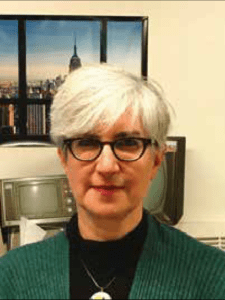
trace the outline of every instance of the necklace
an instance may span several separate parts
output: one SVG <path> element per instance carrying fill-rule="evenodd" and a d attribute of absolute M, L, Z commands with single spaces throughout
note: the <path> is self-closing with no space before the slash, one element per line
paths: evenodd
<path fill-rule="evenodd" d="M 100 287 L 93 277 L 92 275 L 86 266 L 83 260 L 81 259 L 80 259 L 88 275 L 92 280 L 96 287 L 98 287 L 100 290 L 100 292 L 98 292 L 92 295 L 90 299 L 112 299 L 110 295 L 108 293 L 104 292 L 104 289 L 108 288 L 115 279 L 117 277 L 115 277 L 104 287 Z"/>

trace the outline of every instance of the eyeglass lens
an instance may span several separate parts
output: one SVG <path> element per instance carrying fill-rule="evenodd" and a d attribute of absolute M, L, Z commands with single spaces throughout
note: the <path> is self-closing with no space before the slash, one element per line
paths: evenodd
<path fill-rule="evenodd" d="M 114 151 L 118 158 L 124 160 L 133 160 L 139 157 L 143 150 L 144 145 L 142 140 L 140 140 L 133 138 L 125 138 L 127 139 L 122 139 L 114 142 Z M 78 140 L 74 140 L 71 145 L 71 149 L 73 153 L 78 159 L 85 160 L 92 160 L 99 155 L 100 152 L 102 147 L 100 141 L 92 139 L 80 139 Z"/>

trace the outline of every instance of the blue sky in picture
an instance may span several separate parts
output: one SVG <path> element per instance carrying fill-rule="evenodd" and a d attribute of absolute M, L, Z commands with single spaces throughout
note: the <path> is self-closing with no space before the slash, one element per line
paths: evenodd
<path fill-rule="evenodd" d="M 108 39 L 107 52 L 107 62 L 111 64 L 115 64 L 120 66 L 127 70 L 137 75 L 141 75 L 141 56 L 142 26 L 142 22 L 122 22 L 108 21 L 108 34 L 107 41 Z"/>
<path fill-rule="evenodd" d="M 63 76 L 68 74 L 70 58 L 73 54 L 75 38 L 77 46 L 77 53 L 81 60 L 81 63 L 95 63 L 100 61 L 100 21 L 72 21 L 62 20 L 58 21 L 50 20 L 36 20 L 34 21 L 27 21 L 26 26 L 27 68 L 27 80 L 39 80 L 52 79 L 59 75 Z M 111 64 L 115 64 L 123 67 L 127 70 L 140 76 L 141 70 L 141 22 L 122 22 L 108 21 L 107 52 L 107 62 Z M 1 61 L 0 66 L 1 74 L 4 74 L 5 79 L 12 79 L 16 80 L 18 72 L 18 42 L 17 21 L 2 20 L 0 23 L 0 57 Z M 0 75 L 1 80 L 3 75 Z"/>
<path fill-rule="evenodd" d="M 100 54 L 100 23 L 95 21 L 94 22 L 88 21 L 51 21 L 48 20 L 44 21 L 27 21 L 27 80 L 40 79 L 49 79 L 54 78 L 58 75 L 64 76 L 64 75 L 68 74 L 70 58 L 71 58 L 74 52 L 74 43 L 76 37 L 77 53 L 81 60 L 81 62 L 99 62 Z"/>
<path fill-rule="evenodd" d="M 0 80 L 18 80 L 18 21 L 0 20 L 0 21 Z"/>

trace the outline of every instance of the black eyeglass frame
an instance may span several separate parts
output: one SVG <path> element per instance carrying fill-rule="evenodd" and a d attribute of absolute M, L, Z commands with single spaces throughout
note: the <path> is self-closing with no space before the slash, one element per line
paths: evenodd
<path fill-rule="evenodd" d="M 114 141 L 110 142 L 110 141 L 101 142 L 100 140 L 91 138 L 77 138 L 64 140 L 64 144 L 69 150 L 75 159 L 79 160 L 80 161 L 95 161 L 101 154 L 104 147 L 104 145 L 110 145 L 112 151 L 115 157 L 120 161 L 132 162 L 135 161 L 139 160 L 144 154 L 146 150 L 148 145 L 154 146 L 158 147 L 159 146 L 158 142 L 154 139 L 146 138 L 141 138 L 129 137 L 131 138 L 126 138 L 118 139 Z M 116 143 L 117 143 L 124 140 L 130 140 L 132 139 L 142 141 L 143 145 L 143 149 L 138 158 L 128 160 L 119 158 L 114 149 Z M 93 140 L 98 143 L 100 147 L 99 154 L 93 159 L 81 159 L 79 158 L 73 153 L 71 145 L 72 145 L 73 141 L 77 141 L 75 140 Z"/>

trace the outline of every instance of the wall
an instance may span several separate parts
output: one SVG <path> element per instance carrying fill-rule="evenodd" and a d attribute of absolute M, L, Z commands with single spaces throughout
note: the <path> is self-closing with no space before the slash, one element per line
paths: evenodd
<path fill-rule="evenodd" d="M 43 176 L 47 174 L 51 175 L 56 174 L 60 174 L 64 173 L 57 156 L 57 152 L 55 147 L 44 148 L 40 147 L 22 148 L 14 148 L 0 148 L 0 178 L 11 178 L 28 177 Z"/>
<path fill-rule="evenodd" d="M 225 2 L 221 1 L 1 1 L 0 14 L 53 14 L 76 15 L 126 15 L 130 16 L 141 15 L 149 16 L 149 75 L 160 82 L 164 89 L 168 99 L 174 107 L 177 115 L 171 135 L 187 136 L 186 176 L 185 181 L 185 200 L 184 215 L 179 225 L 180 228 L 195 236 L 212 234 L 225 235 L 225 227 L 224 223 L 225 217 L 225 176 L 224 172 L 225 166 L 224 152 L 225 144 L 225 120 L 224 116 L 225 106 L 224 70 L 225 60 L 225 20 L 224 16 Z M 46 172 L 61 173 L 62 169 L 56 162 L 55 153 L 52 148 L 52 157 L 49 149 L 41 149 L 35 158 L 33 151 L 24 154 L 24 159 L 20 155 L 20 160 L 31 160 L 32 166 L 26 172 L 36 172 L 42 174 Z M 0 150 L 0 177 L 9 175 L 5 158 L 11 162 L 8 152 Z M 15 158 L 17 154 L 11 152 L 13 160 L 12 178 L 20 167 L 20 161 Z M 54 164 L 49 164 L 49 159 L 54 160 Z"/>

